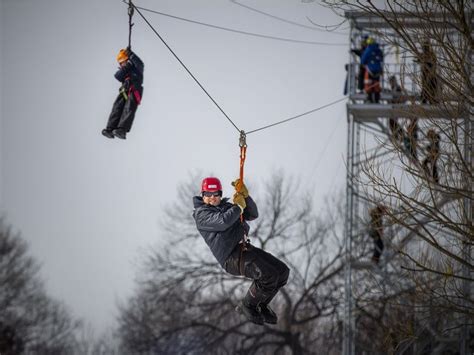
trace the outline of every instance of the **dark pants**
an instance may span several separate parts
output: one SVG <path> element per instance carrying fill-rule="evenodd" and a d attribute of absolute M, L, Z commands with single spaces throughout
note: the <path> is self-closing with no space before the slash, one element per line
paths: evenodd
<path fill-rule="evenodd" d="M 366 69 L 364 84 L 364 90 L 366 91 L 367 95 L 367 101 L 373 103 L 379 103 L 380 99 L 381 86 L 380 85 L 380 74 L 374 74 L 369 71 Z"/>
<path fill-rule="evenodd" d="M 403 136 L 403 130 L 401 126 L 398 123 L 396 118 L 390 118 L 389 121 L 389 125 L 392 135 L 392 137 L 396 140 L 401 140 Z"/>
<path fill-rule="evenodd" d="M 364 89 L 364 84 L 365 72 L 366 70 L 365 65 L 360 65 L 359 68 L 358 76 L 357 85 L 358 90 L 362 92 Z"/>
<path fill-rule="evenodd" d="M 107 130 L 112 130 L 117 128 L 121 128 L 128 132 L 130 131 L 134 120 L 135 115 L 138 105 L 137 101 L 133 93 L 129 94 L 127 100 L 121 92 L 119 94 L 114 102 L 108 121 L 107 126 Z M 143 88 L 138 89 L 141 97 L 143 93 Z"/>
<path fill-rule="evenodd" d="M 437 160 L 431 157 L 426 157 L 428 158 L 425 158 L 422 164 L 423 167 L 428 175 L 429 176 L 433 178 L 436 183 L 439 183 L 439 179 L 437 165 Z"/>
<path fill-rule="evenodd" d="M 407 136 L 404 137 L 404 144 L 405 148 L 408 152 L 413 160 L 417 160 L 417 150 L 418 130 L 417 119 L 415 118 L 416 119 L 412 119 L 408 127 L 407 128 Z"/>
<path fill-rule="evenodd" d="M 255 306 L 260 303 L 267 304 L 274 298 L 280 288 L 284 286 L 287 282 L 290 270 L 284 263 L 269 253 L 263 250 L 248 244 L 246 250 L 241 253 L 241 244 L 238 244 L 224 264 L 225 270 L 229 273 L 235 275 L 241 275 L 241 269 L 244 276 L 253 280 L 245 299 L 249 304 Z"/>
<path fill-rule="evenodd" d="M 422 99 L 422 103 L 426 103 L 435 104 L 439 102 L 438 93 L 438 82 L 437 77 L 429 74 L 425 74 L 422 79 L 422 91 L 421 95 Z"/>
<path fill-rule="evenodd" d="M 373 260 L 378 261 L 379 260 L 384 248 L 384 244 L 380 235 L 377 231 L 372 230 L 370 233 L 370 237 L 373 238 L 374 246 L 373 256 Z"/>

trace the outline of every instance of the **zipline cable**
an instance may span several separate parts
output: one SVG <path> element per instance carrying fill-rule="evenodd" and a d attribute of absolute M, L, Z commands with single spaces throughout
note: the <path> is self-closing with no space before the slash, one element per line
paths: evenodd
<path fill-rule="evenodd" d="M 293 21 L 270 14 L 261 10 L 259 10 L 248 5 L 245 5 L 241 3 L 236 0 L 229 0 L 233 3 L 237 5 L 247 9 L 258 13 L 271 18 L 290 24 L 300 27 L 308 29 L 325 33 L 343 35 L 343 36 L 347 36 L 349 34 L 337 32 L 334 31 L 330 32 L 321 29 L 306 25 Z"/>
<path fill-rule="evenodd" d="M 140 11 L 135 4 L 130 2 L 133 7 L 148 25 L 173 55 L 179 62 L 188 73 L 204 92 L 239 133 L 244 132 L 243 130 L 240 130 L 237 126 L 208 92 L 192 73 L 181 60 L 162 37 Z M 346 95 L 344 97 L 332 102 L 309 111 L 303 113 L 260 128 L 252 130 L 253 131 L 246 132 L 247 136 L 249 134 L 291 121 L 301 117 L 320 110 L 333 105 L 346 99 Z"/>
<path fill-rule="evenodd" d="M 146 8 L 138 6 L 134 6 L 138 9 L 152 13 L 153 13 L 179 20 L 204 26 L 212 28 L 241 34 L 251 36 L 275 40 L 304 44 L 316 45 L 339 46 L 347 46 L 347 44 L 339 43 L 333 43 L 321 42 L 309 41 L 293 39 L 285 38 L 274 36 L 261 34 L 240 30 L 225 27 L 202 22 L 181 17 L 169 14 Z"/>
<path fill-rule="evenodd" d="M 324 105 L 306 112 L 300 114 L 290 118 L 282 120 L 272 124 L 267 125 L 263 127 L 246 132 L 247 136 L 248 135 L 252 133 L 266 129 L 274 126 L 288 122 L 309 114 L 315 112 L 333 105 L 347 99 L 346 95 L 345 97 L 341 98 L 337 100 Z"/>
<path fill-rule="evenodd" d="M 241 131 L 220 106 L 197 79 L 186 66 L 171 48 L 151 24 L 140 11 L 135 4 L 132 4 L 133 7 L 158 37 L 173 55 L 204 92 L 216 106 L 227 119 L 234 127 L 240 133 Z"/>
<path fill-rule="evenodd" d="M 314 172 L 316 172 L 322 160 L 323 156 L 325 156 L 326 149 L 327 149 L 329 145 L 332 141 L 332 139 L 338 127 L 344 116 L 345 115 L 341 115 L 336 121 L 336 122 L 333 128 L 324 145 L 323 149 L 319 152 L 317 161 L 316 162 L 310 172 L 310 177 L 315 176 Z"/>
<path fill-rule="evenodd" d="M 349 34 L 347 33 L 334 32 L 337 30 L 346 22 L 349 21 L 346 19 L 339 23 L 334 25 L 320 25 L 312 20 L 310 17 L 306 16 L 307 20 L 315 26 L 319 28 L 324 29 L 325 31 L 330 33 L 333 32 L 337 34 L 342 34 L 347 36 Z M 346 30 L 350 28 L 350 26 L 347 27 L 340 30 Z M 328 29 L 331 28 L 333 29 Z"/>

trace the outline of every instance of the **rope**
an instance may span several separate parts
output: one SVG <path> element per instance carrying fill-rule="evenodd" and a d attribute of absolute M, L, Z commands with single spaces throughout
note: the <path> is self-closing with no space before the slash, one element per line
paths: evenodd
<path fill-rule="evenodd" d="M 241 184 L 245 183 L 244 182 L 244 165 L 245 163 L 247 146 L 244 146 L 240 148 L 240 173 L 239 175 Z M 244 218 L 242 213 L 240 217 L 241 223 L 243 223 L 244 222 Z M 247 238 L 246 234 L 244 234 L 244 242 L 245 242 Z M 239 188 L 238 187 L 237 192 L 240 192 L 241 189 Z"/>
<path fill-rule="evenodd" d="M 167 43 L 162 37 L 144 16 L 136 6 L 132 4 L 133 7 L 148 25 L 173 55 L 188 73 L 204 92 L 215 105 L 227 119 L 235 128 L 236 130 L 240 132 L 239 128 L 236 125 L 219 105 L 198 80 L 192 73 L 175 53 Z"/>
<path fill-rule="evenodd" d="M 247 146 L 243 146 L 245 147 L 241 147 L 240 162 L 240 174 L 239 174 L 241 182 L 243 183 L 244 181 L 244 165 L 245 163 Z"/>
<path fill-rule="evenodd" d="M 347 44 L 339 43 L 332 43 L 309 41 L 301 40 L 285 38 L 274 36 L 261 34 L 240 30 L 225 27 L 202 22 L 181 17 L 169 14 L 146 8 L 138 6 L 135 8 L 139 9 L 171 18 L 212 28 L 235 33 L 262 38 L 296 43 L 305 44 L 316 45 L 339 46 L 347 46 Z"/>
<path fill-rule="evenodd" d="M 281 124 L 288 122 L 309 114 L 323 109 L 333 105 L 342 101 L 346 99 L 346 97 L 344 97 L 337 100 L 327 104 L 314 109 L 295 116 L 266 126 L 246 132 L 247 135 L 252 133 L 272 127 Z"/>
<path fill-rule="evenodd" d="M 246 134 L 243 130 L 240 132 L 239 145 L 241 149 L 240 160 L 240 173 L 239 178 L 240 176 L 241 185 L 238 186 L 237 191 L 240 192 L 242 184 L 244 183 L 244 167 L 246 156 L 246 151 L 247 147 L 246 140 Z"/>
<path fill-rule="evenodd" d="M 241 188 L 244 183 L 244 165 L 245 163 L 247 146 L 246 141 L 246 133 L 242 130 L 240 133 L 239 143 L 240 149 L 240 171 L 239 176 L 240 180 L 240 184 L 236 185 L 236 188 L 237 192 L 240 192 Z M 246 250 L 246 245 L 248 237 L 247 238 L 247 233 L 244 232 L 241 249 L 241 253 Z M 244 219 L 243 212 L 240 216 L 241 225 L 242 224 L 244 223 Z M 242 256 L 241 254 L 241 258 L 242 260 Z"/>
<path fill-rule="evenodd" d="M 129 4 L 128 12 L 129 18 L 129 32 L 128 47 L 131 51 L 131 40 L 132 28 L 133 24 L 132 21 L 132 17 L 134 12 L 133 9 L 133 5 L 131 0 L 129 0 L 128 4 Z"/>

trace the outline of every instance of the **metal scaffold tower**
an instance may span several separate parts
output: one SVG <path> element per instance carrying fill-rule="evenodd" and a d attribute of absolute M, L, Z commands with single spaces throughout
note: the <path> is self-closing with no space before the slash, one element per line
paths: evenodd
<path fill-rule="evenodd" d="M 348 128 L 345 245 L 343 355 L 371 354 L 359 336 L 362 325 L 358 323 L 358 315 L 373 296 L 374 289 L 382 289 L 390 297 L 414 290 L 418 285 L 404 277 L 398 261 L 403 250 L 417 251 L 425 248 L 416 236 L 421 229 L 438 233 L 443 233 L 430 217 L 410 210 L 410 204 L 426 204 L 451 217 L 461 203 L 468 216 L 463 217 L 472 223 L 472 182 L 466 181 L 466 174 L 457 170 L 457 159 L 444 159 L 454 148 L 450 139 L 442 132 L 445 125 L 455 125 L 459 135 L 462 161 L 470 164 L 468 171 L 472 172 L 472 108 L 468 102 L 452 95 L 448 90 L 444 91 L 442 99 L 431 100 L 424 97 L 423 79 L 417 80 L 425 70 L 423 65 L 407 47 L 395 45 L 402 42 L 397 32 L 380 16 L 374 13 L 354 11 L 346 11 L 345 16 L 350 24 L 350 37 L 351 49 L 347 71 L 346 89 L 348 94 L 347 114 Z M 368 37 L 377 41 L 384 54 L 383 74 L 380 78 L 380 98 L 375 102 L 369 102 L 361 84 L 360 47 Z M 371 211 L 379 205 L 381 211 L 388 206 L 395 216 L 406 216 L 403 224 L 383 221 L 384 245 L 380 261 L 372 256 L 373 242 L 371 235 Z M 457 342 L 460 354 L 468 354 L 470 331 L 464 327 L 457 339 L 447 338 L 432 346 L 433 353 L 442 353 L 444 344 Z M 436 136 L 443 152 L 438 164 L 442 165 L 444 169 L 428 168 L 433 162 L 426 157 L 427 148 L 433 140 Z M 419 18 L 405 13 L 393 14 L 409 29 L 423 26 Z M 414 354 L 429 346 L 420 342 L 408 342 L 397 350 L 399 354 Z M 414 339 L 422 339 L 424 332 L 434 332 L 429 326 L 423 327 L 417 322 L 416 303 L 414 299 L 409 305 L 413 311 L 412 317 L 419 326 L 414 331 Z M 391 181 L 407 198 L 399 202 L 389 197 L 394 193 L 382 183 L 384 179 Z M 468 191 L 467 198 L 442 187 L 450 185 L 462 186 Z M 465 281 L 463 285 L 465 294 L 473 294 L 473 284 Z M 466 246 L 459 252 L 472 260 L 471 248 Z M 464 268 L 462 272 L 466 279 L 472 278 L 472 271 Z M 419 44 L 421 49 L 429 39 L 420 37 Z M 470 54 L 467 61 L 469 67 L 472 63 Z M 449 105 L 443 104 L 443 100 L 449 101 Z M 446 233 L 446 241 L 451 237 Z M 432 52 L 438 51 L 435 45 Z"/>

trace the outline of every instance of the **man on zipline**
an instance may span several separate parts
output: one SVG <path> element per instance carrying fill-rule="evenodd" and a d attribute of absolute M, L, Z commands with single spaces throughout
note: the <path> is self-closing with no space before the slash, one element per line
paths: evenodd
<path fill-rule="evenodd" d="M 126 139 L 126 135 L 130 130 L 132 126 L 136 110 L 141 101 L 143 90 L 142 84 L 143 80 L 144 64 L 140 58 L 128 48 L 120 50 L 117 56 L 117 60 L 120 66 L 118 71 L 115 74 L 115 78 L 122 83 L 108 120 L 107 127 L 101 133 L 108 138 L 112 138 L 117 137 L 121 139 Z"/>
<path fill-rule="evenodd" d="M 254 280 L 243 300 L 239 302 L 237 309 L 247 317 L 251 322 L 261 325 L 265 323 L 276 324 L 278 319 L 269 304 L 280 288 L 286 284 L 289 276 L 289 268 L 281 261 L 263 250 L 253 246 L 243 239 L 248 234 L 250 227 L 246 222 L 258 218 L 258 212 L 256 204 L 250 196 L 246 187 L 239 179 L 232 183 L 236 188 L 236 192 L 233 197 L 233 203 L 230 203 L 228 198 L 222 198 L 222 186 L 220 180 L 215 177 L 209 177 L 202 180 L 201 195 L 193 197 L 194 209 L 193 215 L 198 230 L 221 266 L 230 274 L 244 276 Z"/>

